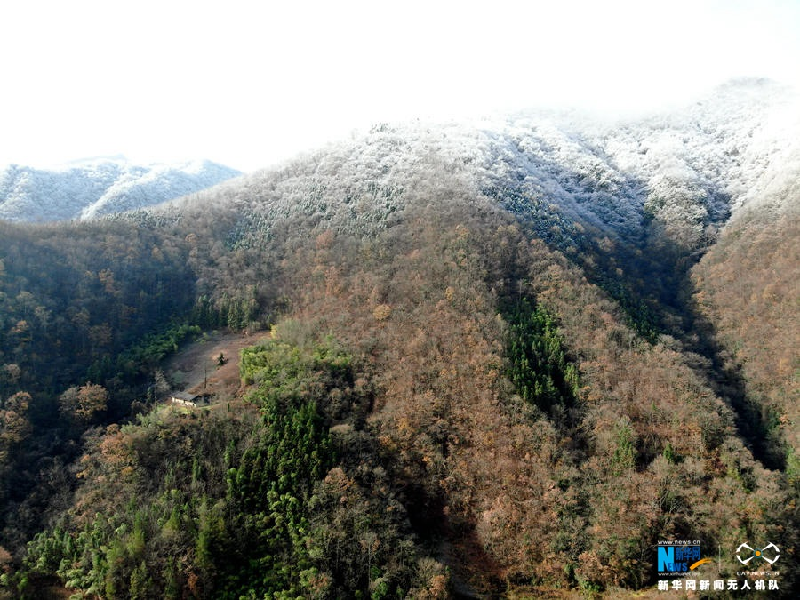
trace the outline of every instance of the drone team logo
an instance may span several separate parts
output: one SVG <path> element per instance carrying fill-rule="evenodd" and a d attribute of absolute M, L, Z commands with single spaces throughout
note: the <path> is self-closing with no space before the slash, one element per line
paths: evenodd
<path fill-rule="evenodd" d="M 770 541 L 766 547 L 758 549 L 751 548 L 746 542 L 737 547 L 736 557 L 742 565 L 746 565 L 755 559 L 762 559 L 772 566 L 780 557 L 780 549 Z"/>

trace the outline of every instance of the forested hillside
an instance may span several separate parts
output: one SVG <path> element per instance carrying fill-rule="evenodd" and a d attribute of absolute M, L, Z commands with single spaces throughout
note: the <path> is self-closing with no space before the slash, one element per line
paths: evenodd
<path fill-rule="evenodd" d="M 797 545 L 797 167 L 797 138 L 774 126 L 794 97 L 766 82 L 740 82 L 682 113 L 611 126 L 546 114 L 439 127 L 382 125 L 355 139 L 158 208 L 77 225 L 0 225 L 0 597 L 60 597 L 73 593 L 102 598 L 611 597 L 656 592 L 658 540 L 698 540 L 714 561 L 707 579 L 744 579 L 734 553 L 744 540 L 770 540 L 791 558 Z M 254 339 L 239 361 L 240 389 L 197 406 L 169 404 L 164 359 L 188 341 L 220 327 Z M 780 592 L 789 595 L 795 576 L 788 559 L 780 571 Z"/>

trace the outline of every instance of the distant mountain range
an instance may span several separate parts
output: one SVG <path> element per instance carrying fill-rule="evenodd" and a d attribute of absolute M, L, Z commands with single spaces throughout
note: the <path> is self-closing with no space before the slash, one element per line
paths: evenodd
<path fill-rule="evenodd" d="M 205 160 L 173 164 L 135 164 L 122 157 L 98 157 L 72 162 L 62 166 L 44 169 L 14 164 L 0 167 L 0 219 L 35 222 L 78 219 L 85 220 L 116 212 L 132 210 L 160 203 L 207 188 L 240 175 L 239 171 Z"/>

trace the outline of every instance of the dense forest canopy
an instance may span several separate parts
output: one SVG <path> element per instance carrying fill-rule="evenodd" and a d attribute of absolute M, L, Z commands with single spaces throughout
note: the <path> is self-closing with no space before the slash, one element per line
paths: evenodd
<path fill-rule="evenodd" d="M 722 88 L 715 97 L 678 115 L 609 127 L 541 115 L 470 127 L 376 127 L 365 136 L 150 211 L 121 214 L 89 223 L 23 225 L 0 222 L 0 596 L 38 598 L 72 593 L 107 598 L 565 597 L 579 595 L 617 597 L 657 588 L 656 550 L 659 540 L 700 540 L 703 552 L 718 558 L 707 578 L 746 581 L 734 552 L 744 540 L 769 540 L 791 557 L 797 542 L 797 383 L 798 180 L 797 139 L 768 127 L 774 111 L 788 103 L 782 91 L 764 82 Z M 239 369 L 235 388 L 214 389 L 196 404 L 170 404 L 170 393 L 187 384 L 168 370 L 166 359 L 207 341 L 213 330 L 232 332 L 249 342 L 239 355 L 206 358 L 211 377 L 229 361 Z M 789 566 L 780 569 L 779 592 L 790 594 L 795 576 Z"/>

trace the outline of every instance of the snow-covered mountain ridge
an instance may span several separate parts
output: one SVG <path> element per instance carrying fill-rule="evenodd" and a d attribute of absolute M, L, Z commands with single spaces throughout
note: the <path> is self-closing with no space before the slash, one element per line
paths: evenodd
<path fill-rule="evenodd" d="M 798 186 L 800 161 L 800 101 L 795 91 L 765 80 L 743 80 L 721 86 L 706 97 L 682 109 L 635 120 L 602 121 L 569 114 L 520 114 L 479 130 L 485 140 L 475 175 L 479 184 L 515 212 L 554 210 L 567 219 L 594 226 L 608 236 L 636 237 L 647 222 L 658 221 L 681 246 L 695 247 L 742 209 L 769 202 L 777 189 Z M 775 207 L 781 211 L 789 206 L 784 201 Z"/>
<path fill-rule="evenodd" d="M 240 175 L 239 171 L 208 161 L 194 161 L 177 164 L 158 164 L 142 165 L 134 164 L 121 157 L 100 157 L 76 161 L 62 166 L 44 169 L 15 165 L 0 167 L 0 219 L 38 222 L 59 220 L 90 219 L 107 214 L 146 207 L 201 190 Z"/>
<path fill-rule="evenodd" d="M 368 134 L 311 152 L 281 167 L 253 173 L 225 188 L 201 193 L 184 200 L 189 203 L 228 202 L 242 212 L 241 235 L 266 231 L 280 219 L 299 219 L 343 231 L 368 231 L 388 226 L 402 213 L 408 188 L 431 189 L 442 184 L 443 173 L 527 220 L 544 239 L 566 248 L 583 235 L 635 243 L 654 230 L 688 253 L 712 243 L 717 231 L 746 207 L 760 206 L 783 212 L 794 205 L 786 190 L 800 190 L 800 106 L 796 91 L 766 80 L 741 80 L 719 87 L 709 95 L 681 109 L 633 119 L 603 119 L 570 112 L 529 112 L 444 124 L 413 123 L 375 126 Z"/>

